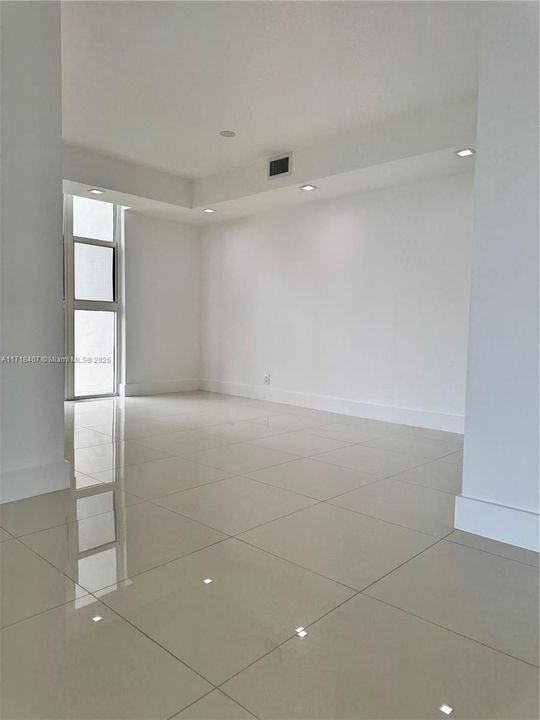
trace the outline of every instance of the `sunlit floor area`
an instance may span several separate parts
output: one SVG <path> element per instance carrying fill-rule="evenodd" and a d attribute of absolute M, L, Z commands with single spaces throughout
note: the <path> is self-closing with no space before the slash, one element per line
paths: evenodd
<path fill-rule="evenodd" d="M 538 714 L 538 554 L 453 530 L 454 496 L 461 491 L 462 435 L 410 427 L 243 398 L 196 392 L 66 404 L 66 455 L 75 467 L 70 489 L 1 505 L 2 632 L 3 718 L 195 719 L 274 718 L 536 718 Z"/>

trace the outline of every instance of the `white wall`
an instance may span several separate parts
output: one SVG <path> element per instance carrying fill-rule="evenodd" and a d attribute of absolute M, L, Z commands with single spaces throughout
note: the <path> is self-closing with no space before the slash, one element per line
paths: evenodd
<path fill-rule="evenodd" d="M 133 212 L 128 210 L 125 215 L 125 352 L 126 356 L 125 393 L 129 395 L 197 389 L 199 374 L 199 248 L 197 230 L 194 226 L 185 225 Z"/>
<path fill-rule="evenodd" d="M 1 46 L 1 214 L 1 355 L 64 356 L 62 290 L 62 175 L 60 2 L 18 2 L 0 2 Z M 64 461 L 63 415 L 64 369 L 62 364 L 0 364 L 1 383 L 0 448 L 1 465 L 0 503 L 65 487 L 69 484 L 69 466 Z"/>
<path fill-rule="evenodd" d="M 456 503 L 456 526 L 464 530 L 538 550 L 539 460 L 538 373 L 539 284 L 538 277 L 538 5 L 534 3 L 485 3 L 484 33 L 481 59 L 475 200 L 475 230 L 473 246 L 471 312 L 468 369 L 463 495 Z"/>
<path fill-rule="evenodd" d="M 202 230 L 201 267 L 201 338 L 203 386 L 210 389 L 279 400 L 355 414 L 454 430 L 463 430 L 469 287 L 469 257 L 472 227 L 472 176 L 468 173 L 322 203 L 310 195 L 304 207 L 227 222 Z M 264 373 L 271 373 L 270 389 L 263 386 Z"/>

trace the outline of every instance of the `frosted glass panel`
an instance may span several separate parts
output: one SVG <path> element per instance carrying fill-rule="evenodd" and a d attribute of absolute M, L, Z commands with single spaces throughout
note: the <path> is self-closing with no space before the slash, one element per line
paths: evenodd
<path fill-rule="evenodd" d="M 113 270 L 113 259 L 114 249 L 107 247 L 76 242 L 74 246 L 75 258 L 75 298 L 81 300 L 114 301 Z"/>
<path fill-rule="evenodd" d="M 78 581 L 83 587 L 87 586 L 92 587 L 107 587 L 113 585 L 118 581 L 117 572 L 117 551 L 114 547 L 102 552 L 87 556 L 78 560 Z"/>
<path fill-rule="evenodd" d="M 75 358 L 79 360 L 74 364 L 74 396 L 96 395 L 115 392 L 114 381 L 114 368 L 116 316 L 116 312 L 76 310 L 74 314 L 74 350 Z"/>
<path fill-rule="evenodd" d="M 84 552 L 101 547 L 116 541 L 116 520 L 114 512 L 107 512 L 87 518 L 87 522 L 78 524 L 79 542 L 79 552 Z"/>
<path fill-rule="evenodd" d="M 73 236 L 97 239 L 107 241 L 113 241 L 113 205 L 105 202 L 74 196 L 73 199 Z"/>

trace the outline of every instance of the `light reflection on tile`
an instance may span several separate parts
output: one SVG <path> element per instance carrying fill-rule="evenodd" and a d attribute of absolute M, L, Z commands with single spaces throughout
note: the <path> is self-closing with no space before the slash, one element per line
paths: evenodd
<path fill-rule="evenodd" d="M 145 502 L 119 508 L 114 512 L 100 514 L 63 526 L 24 536 L 22 542 L 91 592 L 177 558 L 223 539 L 223 534 L 167 510 Z"/>
<path fill-rule="evenodd" d="M 536 668 L 360 594 L 310 627 L 309 635 L 300 642 L 295 638 L 252 665 L 223 686 L 224 691 L 262 719 L 301 720 L 308 718 L 371 720 L 375 718 L 424 720 L 440 717 L 439 708 L 444 701 L 455 706 L 456 717 L 498 720 L 530 720 L 538 716 L 538 676 Z"/>
<path fill-rule="evenodd" d="M 233 539 L 199 551 L 177 561 L 135 577 L 129 587 L 120 586 L 115 590 L 106 589 L 98 593 L 99 598 L 212 682 L 220 683 L 294 634 L 299 621 L 308 624 L 352 595 L 352 591 L 324 578 Z M 206 576 L 213 578 L 213 583 L 206 585 L 200 581 Z"/>
<path fill-rule="evenodd" d="M 75 470 L 89 475 L 119 466 L 136 464 L 168 456 L 168 453 L 159 451 L 137 444 L 133 441 L 127 442 L 113 442 L 74 450 L 74 464 Z"/>
<path fill-rule="evenodd" d="M 459 435 L 250 399 L 195 391 L 144 397 L 111 398 L 66 404 L 66 458 L 77 458 L 69 489 L 0 506 L 2 617 L 2 717 L 33 720 L 47 718 L 227 720 L 258 717 L 262 720 L 391 718 L 400 720 L 446 717 L 440 707 L 454 707 L 450 718 L 528 720 L 537 716 L 538 677 L 535 668 L 505 652 L 534 661 L 538 586 L 529 577 L 538 566 L 538 554 L 457 531 L 441 542 L 426 533 L 452 529 L 449 514 L 454 495 L 460 491 L 463 438 Z M 202 672 L 209 680 L 220 681 L 240 673 L 217 691 L 167 650 Z M 380 592 L 401 610 L 367 596 Z M 251 527 L 235 541 L 222 534 Z M 372 583 L 363 595 L 349 601 L 352 593 Z M 450 559 L 439 555 L 443 546 L 451 544 Z M 86 588 L 103 595 L 103 605 Z M 166 650 L 140 632 L 154 636 Z M 316 451 L 316 459 L 298 457 Z"/>
<path fill-rule="evenodd" d="M 224 479 L 228 476 L 227 472 L 200 465 L 178 457 L 169 458 L 150 461 L 142 464 L 119 468 L 98 473 L 94 476 L 100 481 L 106 483 L 118 483 L 125 490 L 144 499 L 158 498 L 165 495 Z"/>

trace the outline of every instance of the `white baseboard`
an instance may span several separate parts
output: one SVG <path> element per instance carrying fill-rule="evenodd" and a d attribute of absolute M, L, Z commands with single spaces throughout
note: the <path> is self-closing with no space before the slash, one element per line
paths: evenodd
<path fill-rule="evenodd" d="M 454 528 L 516 546 L 539 552 L 540 548 L 539 532 L 540 528 L 540 518 L 538 514 L 507 506 L 500 505 L 460 495 L 456 497 Z"/>
<path fill-rule="evenodd" d="M 337 397 L 311 394 L 231 382 L 204 379 L 199 382 L 200 389 L 220 393 L 300 406 L 307 408 L 327 411 L 359 417 L 459 433 L 464 433 L 464 416 L 441 413 L 419 409 L 407 408 L 369 403 Z"/>
<path fill-rule="evenodd" d="M 34 466 L 2 472 L 0 476 L 0 504 L 33 496 L 68 488 L 70 484 L 70 463 L 66 459 L 55 463 L 38 466 Z"/>
<path fill-rule="evenodd" d="M 200 383 L 199 379 L 179 379 L 177 380 L 154 381 L 146 382 L 121 384 L 119 390 L 120 395 L 125 396 L 135 396 L 153 394 L 171 393 L 178 392 L 196 390 L 200 389 Z"/>

